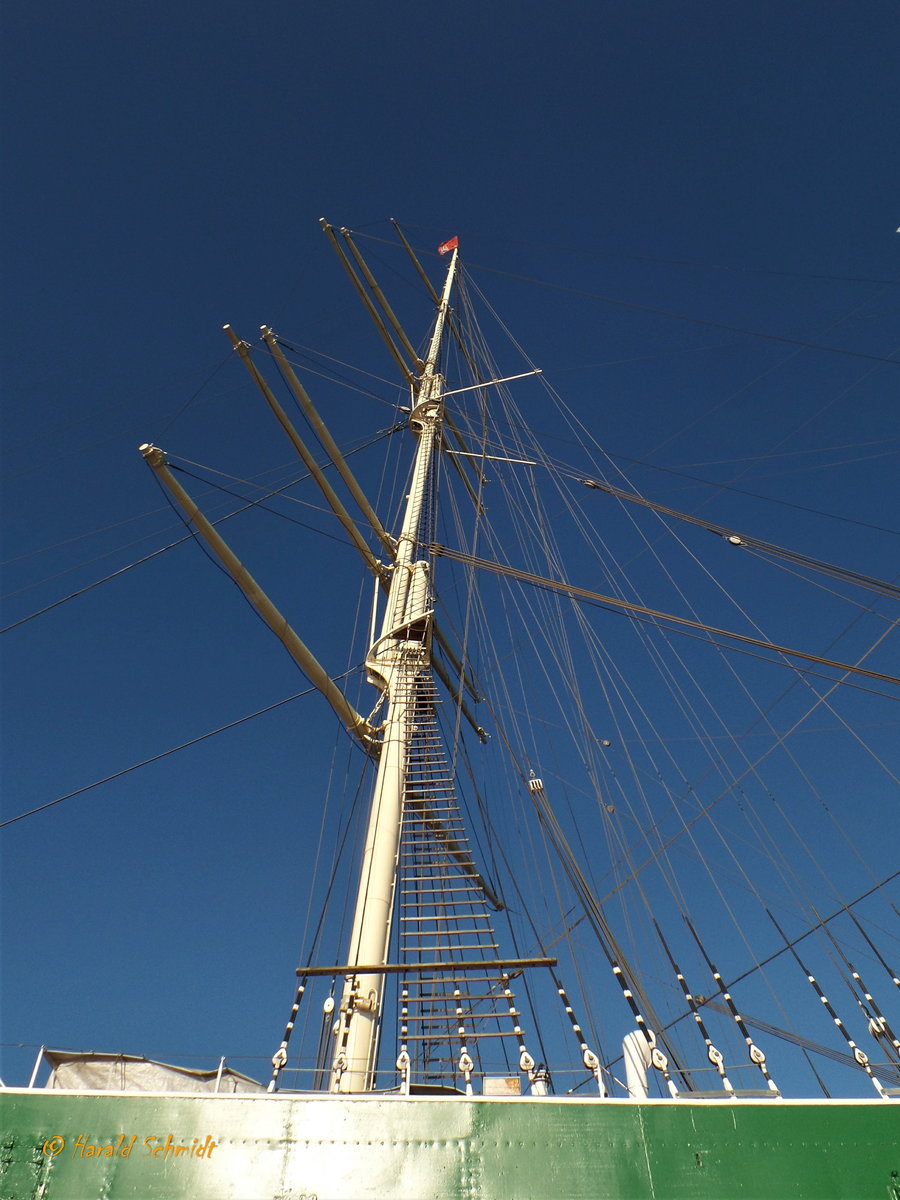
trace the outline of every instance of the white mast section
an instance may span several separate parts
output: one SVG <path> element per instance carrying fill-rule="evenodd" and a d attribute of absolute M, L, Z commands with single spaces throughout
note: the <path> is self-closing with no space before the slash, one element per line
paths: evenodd
<path fill-rule="evenodd" d="M 454 248 L 423 372 L 416 384 L 410 424 L 418 439 L 411 486 L 399 540 L 382 628 L 367 657 L 368 679 L 387 695 L 388 708 L 366 839 L 347 965 L 387 964 L 411 720 L 410 715 L 417 679 L 430 674 L 433 603 L 428 556 L 433 538 L 434 464 L 443 414 L 444 378 L 436 371 L 458 256 Z M 384 974 L 368 973 L 346 979 L 336 1031 L 336 1053 L 331 1078 L 331 1091 L 346 1093 L 366 1091 L 373 1087 L 379 1024 L 383 1006 Z"/>

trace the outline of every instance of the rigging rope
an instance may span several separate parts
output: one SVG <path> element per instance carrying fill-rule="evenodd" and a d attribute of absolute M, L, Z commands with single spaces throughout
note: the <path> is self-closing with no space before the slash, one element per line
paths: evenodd
<path fill-rule="evenodd" d="M 168 749 L 64 795 L 13 817 L 0 821 L 0 828 L 10 825 L 98 787 L 208 739 L 317 691 L 316 687 L 311 687 L 256 711 L 216 729 L 207 732 L 179 745 Z"/>
<path fill-rule="evenodd" d="M 697 526 L 721 537 L 732 545 L 762 551 L 842 580 L 900 600 L 900 586 L 811 557 L 736 531 L 703 518 L 657 503 L 637 494 L 628 492 L 609 484 L 589 479 L 580 479 L 587 488 L 601 491 L 621 500 L 637 504 L 657 512 Z"/>
<path fill-rule="evenodd" d="M 498 562 L 479 558 L 435 543 L 432 549 L 436 555 L 521 581 L 537 587 L 570 595 L 576 599 L 613 606 L 639 618 L 645 617 L 657 622 L 663 621 L 695 629 L 822 665 L 844 672 L 858 674 L 900 686 L 900 677 L 872 671 L 857 665 L 847 664 L 713 626 L 679 617 L 624 600 L 506 566 Z"/>
<path fill-rule="evenodd" d="M 628 301 L 531 277 L 524 276 L 477 264 L 467 263 L 469 270 L 480 270 L 488 273 L 595 300 L 619 307 L 733 332 L 803 348 L 868 360 L 883 364 L 900 366 L 898 359 L 830 346 L 790 337 L 746 328 Z"/>

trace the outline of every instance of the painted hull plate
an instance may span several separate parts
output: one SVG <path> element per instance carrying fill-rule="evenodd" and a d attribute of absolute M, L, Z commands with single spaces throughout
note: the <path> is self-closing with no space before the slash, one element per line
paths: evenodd
<path fill-rule="evenodd" d="M 900 1200 L 900 1110 L 892 1101 L 798 1102 L 659 1101 L 365 1097 L 233 1096 L 48 1092 L 11 1089 L 0 1093 L 0 1197 L 4 1200 L 115 1200 L 120 1197 L 208 1200 L 454 1200 L 534 1200 L 538 1197 L 603 1200 L 696 1200 L 741 1197 L 747 1200 Z"/>

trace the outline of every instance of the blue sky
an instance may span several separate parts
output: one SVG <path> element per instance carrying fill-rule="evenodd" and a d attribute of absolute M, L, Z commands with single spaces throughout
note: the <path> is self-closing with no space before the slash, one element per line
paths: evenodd
<path fill-rule="evenodd" d="M 457 232 L 467 264 L 520 339 L 601 440 L 651 496 L 680 509 L 711 501 L 690 475 L 723 481 L 781 504 L 718 491 L 711 519 L 751 522 L 757 535 L 889 579 L 897 559 L 897 370 L 900 195 L 896 148 L 898 14 L 893 3 L 689 3 L 432 5 L 160 4 L 6 4 L 2 16 L 4 165 L 3 626 L 10 625 L 179 536 L 177 526 L 135 449 L 143 440 L 246 479 L 290 461 L 229 354 L 223 321 L 251 340 L 261 324 L 355 364 L 365 319 L 317 224 L 319 217 L 385 239 L 395 216 L 440 279 L 431 250 Z M 3 829 L 3 1079 L 19 1082 L 40 1043 L 156 1054 L 245 1057 L 245 1070 L 275 1047 L 291 999 L 310 804 L 337 766 L 304 750 L 303 719 L 318 746 L 335 744 L 325 705 L 305 700 L 171 758 Z M 303 689 L 304 681 L 200 552 L 187 545 L 3 634 L 3 816 L 36 807 Z M 350 552 L 322 539 L 286 543 L 275 519 L 234 530 L 240 552 L 336 675 L 351 665 L 343 634 L 361 600 Z M 397 388 L 377 385 L 383 403 L 353 394 L 328 395 L 326 415 L 349 445 L 390 425 Z M 363 243 L 415 336 L 423 335 L 430 313 L 380 243 Z M 393 379 L 387 355 L 370 340 L 372 371 Z M 337 600 L 324 595 L 323 578 L 341 579 Z M 849 352 L 802 351 L 801 342 Z"/>

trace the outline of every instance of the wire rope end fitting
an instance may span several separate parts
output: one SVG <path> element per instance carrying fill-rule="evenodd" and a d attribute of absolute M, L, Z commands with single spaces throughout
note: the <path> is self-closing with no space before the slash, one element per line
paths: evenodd
<path fill-rule="evenodd" d="M 144 443 L 139 448 L 140 452 L 147 463 L 152 467 L 157 467 L 165 465 L 166 460 L 164 451 L 156 447 L 150 443 Z"/>

